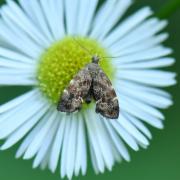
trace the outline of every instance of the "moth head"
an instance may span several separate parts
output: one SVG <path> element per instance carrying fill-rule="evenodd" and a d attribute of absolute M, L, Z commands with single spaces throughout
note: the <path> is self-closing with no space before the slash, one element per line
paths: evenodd
<path fill-rule="evenodd" d="M 92 63 L 98 64 L 100 60 L 100 57 L 98 55 L 94 55 L 92 58 Z"/>

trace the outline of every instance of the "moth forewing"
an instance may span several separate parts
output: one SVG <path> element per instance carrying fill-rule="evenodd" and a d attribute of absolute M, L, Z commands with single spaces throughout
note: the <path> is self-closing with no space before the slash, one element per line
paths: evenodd
<path fill-rule="evenodd" d="M 58 111 L 65 112 L 74 112 L 81 109 L 82 104 L 83 100 L 87 95 L 91 86 L 92 79 L 88 69 L 89 68 L 85 67 L 77 73 L 77 74 L 70 82 L 68 86 L 64 91 L 61 97 L 57 107 Z"/>
<path fill-rule="evenodd" d="M 104 72 L 103 71 L 98 64 L 99 60 L 99 57 L 93 55 L 92 59 L 92 63 L 90 63 L 77 73 L 77 74 L 70 82 L 67 88 L 65 89 L 61 98 L 58 105 L 58 110 L 64 112 L 73 112 L 81 109 L 82 104 L 83 100 L 87 103 L 90 103 L 92 97 L 95 99 L 96 103 L 96 112 L 101 114 L 103 116 L 112 119 L 117 119 L 119 115 L 119 105 L 117 97 L 114 89 L 112 86 L 111 82 Z"/>
<path fill-rule="evenodd" d="M 93 92 L 94 98 L 96 101 L 96 112 L 99 113 L 105 117 L 112 119 L 117 119 L 119 116 L 119 105 L 117 96 L 115 91 L 110 80 L 109 79 L 100 67 L 97 69 L 97 73 L 96 75 L 93 79 Z"/>

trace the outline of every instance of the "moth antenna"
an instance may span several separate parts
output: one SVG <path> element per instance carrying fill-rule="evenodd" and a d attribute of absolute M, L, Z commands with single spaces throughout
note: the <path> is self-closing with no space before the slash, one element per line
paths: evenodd
<path fill-rule="evenodd" d="M 75 42 L 83 49 L 91 56 L 93 56 L 90 51 L 90 50 L 83 46 L 82 47 L 82 43 L 81 45 L 78 40 L 74 37 L 73 38 L 74 42 Z"/>
<path fill-rule="evenodd" d="M 113 58 L 113 59 L 121 57 L 122 56 L 112 57 L 114 56 L 110 57 L 101 57 L 101 59 L 108 59 Z"/>

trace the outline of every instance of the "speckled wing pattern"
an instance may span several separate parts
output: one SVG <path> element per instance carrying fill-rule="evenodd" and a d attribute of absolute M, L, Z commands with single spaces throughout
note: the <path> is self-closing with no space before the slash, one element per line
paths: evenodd
<path fill-rule="evenodd" d="M 93 79 L 93 94 L 94 98 L 96 101 L 96 112 L 99 113 L 105 117 L 112 119 L 117 119 L 119 115 L 119 106 L 118 99 L 115 92 L 114 88 L 112 86 L 111 82 L 104 72 L 99 67 L 99 70 L 97 74 Z"/>
<path fill-rule="evenodd" d="M 117 97 L 114 88 L 113 88 L 110 80 L 99 66 L 99 65 L 94 63 L 90 63 L 81 70 L 78 73 L 71 81 L 68 87 L 65 89 L 63 94 L 59 102 L 57 109 L 62 112 L 74 112 L 81 109 L 82 104 L 83 100 L 85 100 L 87 104 L 91 102 L 92 97 L 95 99 L 96 103 L 96 112 L 101 114 L 103 116 L 112 119 L 117 119 L 119 115 L 119 105 Z"/>
<path fill-rule="evenodd" d="M 86 67 L 79 71 L 75 77 L 71 80 L 69 86 L 65 89 L 61 98 L 58 104 L 58 105 L 57 109 L 62 112 L 74 112 L 81 109 L 82 104 L 83 100 L 87 95 L 90 89 L 92 81 L 92 79 L 87 66 Z"/>

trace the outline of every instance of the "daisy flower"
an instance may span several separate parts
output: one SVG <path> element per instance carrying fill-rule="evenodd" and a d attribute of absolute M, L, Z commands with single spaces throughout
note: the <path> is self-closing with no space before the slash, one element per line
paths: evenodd
<path fill-rule="evenodd" d="M 168 33 L 158 33 L 167 25 L 167 21 L 160 20 L 152 16 L 153 13 L 149 7 L 145 7 L 139 10 L 132 15 L 124 17 L 125 13 L 131 4 L 132 0 L 108 0 L 99 6 L 99 0 L 20 0 L 16 2 L 12 0 L 7 0 L 6 4 L 1 7 L 0 14 L 0 86 L 31 86 L 30 91 L 0 106 L 0 139 L 5 141 L 0 148 L 6 150 L 21 140 L 21 144 L 15 157 L 26 159 L 34 158 L 33 167 L 49 168 L 54 173 L 59 165 L 61 178 L 67 176 L 70 180 L 74 175 L 78 176 L 81 172 L 85 176 L 87 169 L 87 152 L 90 152 L 90 159 L 95 173 L 103 173 L 106 169 L 111 170 L 115 163 L 123 160 L 130 161 L 127 145 L 135 151 L 147 147 L 152 136 L 146 125 L 151 125 L 162 130 L 164 117 L 160 110 L 169 107 L 172 103 L 171 96 L 161 88 L 176 84 L 174 73 L 158 69 L 174 64 L 174 59 L 166 56 L 171 54 L 172 50 L 163 46 L 162 42 L 167 39 Z M 74 42 L 73 37 L 85 48 L 101 57 L 113 56 L 118 58 L 103 59 L 100 63 L 101 67 L 111 80 L 118 97 L 121 111 L 118 120 L 107 119 L 96 113 L 94 102 L 89 105 L 84 104 L 79 112 L 68 115 L 56 110 L 57 103 L 62 92 L 76 73 L 91 61 L 91 57 L 78 44 Z"/>

